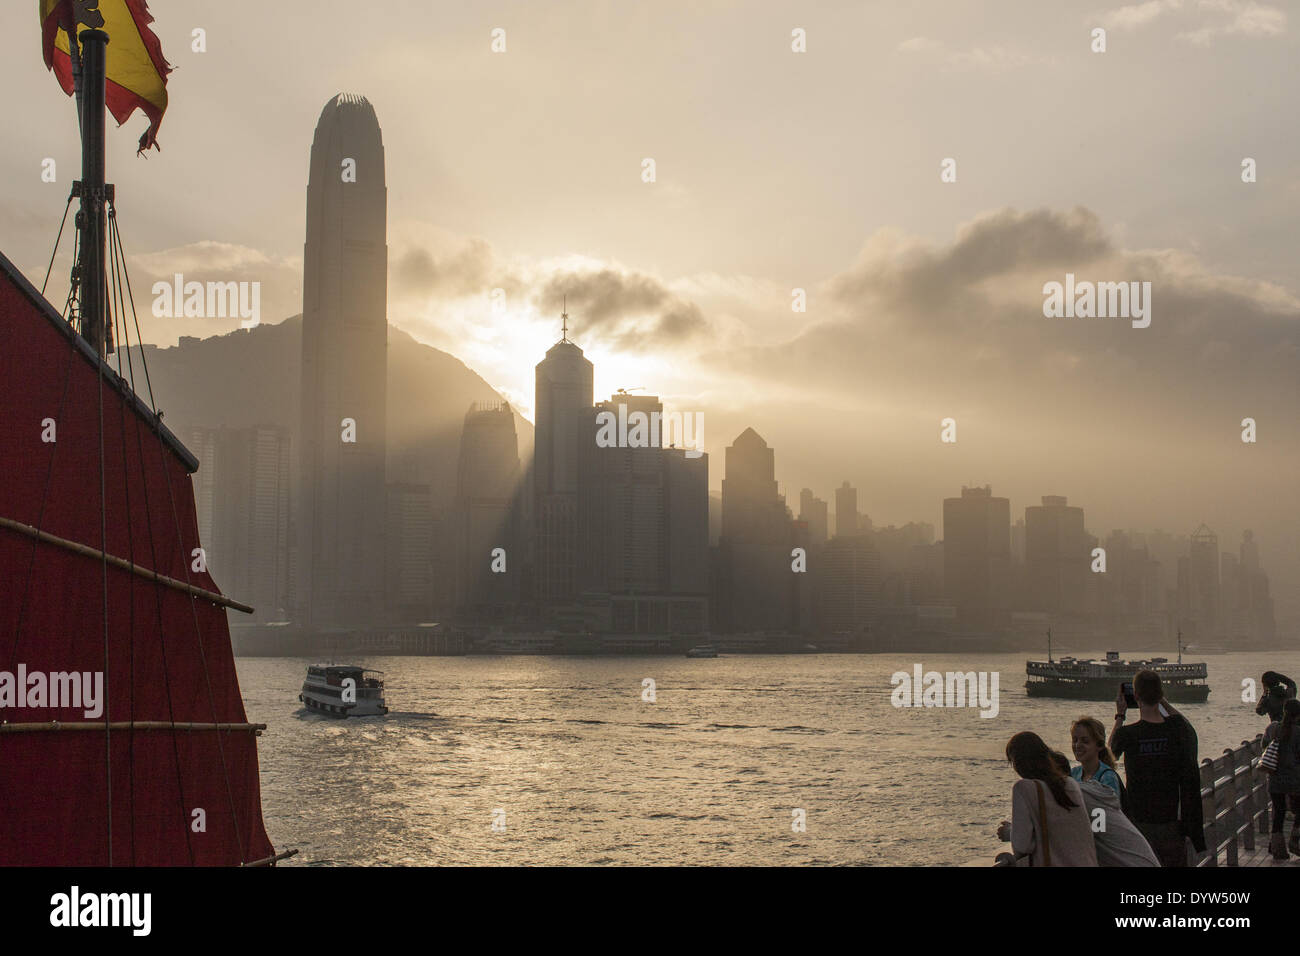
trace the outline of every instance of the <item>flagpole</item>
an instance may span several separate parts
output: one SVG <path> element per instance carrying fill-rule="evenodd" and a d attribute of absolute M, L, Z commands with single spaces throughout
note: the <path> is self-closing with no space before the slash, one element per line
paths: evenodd
<path fill-rule="evenodd" d="M 107 356 L 105 243 L 106 233 L 105 143 L 106 47 L 109 41 L 108 34 L 91 28 L 81 33 L 84 100 L 81 128 L 82 138 L 82 179 L 80 185 L 81 200 L 78 224 L 81 235 L 80 250 L 81 334 L 102 358 Z"/>

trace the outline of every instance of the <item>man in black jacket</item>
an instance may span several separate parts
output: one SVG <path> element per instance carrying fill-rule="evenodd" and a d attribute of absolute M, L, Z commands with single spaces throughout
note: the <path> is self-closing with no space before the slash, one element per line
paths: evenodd
<path fill-rule="evenodd" d="M 1189 721 L 1164 700 L 1160 678 L 1153 670 L 1141 670 L 1134 676 L 1133 687 L 1140 711 L 1140 721 L 1125 726 L 1127 704 L 1122 689 L 1117 698 L 1117 711 L 1109 745 L 1115 756 L 1124 758 L 1133 821 L 1166 867 L 1187 866 L 1186 840 L 1190 839 L 1197 852 L 1205 852 L 1197 736 Z"/>

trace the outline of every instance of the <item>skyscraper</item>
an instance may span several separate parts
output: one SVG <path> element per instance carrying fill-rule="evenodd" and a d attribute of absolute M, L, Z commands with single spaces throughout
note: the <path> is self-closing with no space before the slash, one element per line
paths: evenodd
<path fill-rule="evenodd" d="M 1117 635 L 1123 634 L 1129 646 L 1135 646 L 1134 637 L 1139 641 L 1149 639 L 1157 642 L 1166 636 L 1167 623 L 1164 611 L 1164 590 L 1159 563 L 1150 557 L 1147 546 L 1135 546 L 1135 537 L 1121 530 L 1114 530 L 1106 538 L 1104 544 L 1107 561 L 1107 573 L 1093 575 L 1099 586 L 1098 610 L 1102 621 Z"/>
<path fill-rule="evenodd" d="M 822 623 L 830 630 L 858 630 L 870 622 L 880 603 L 881 573 L 880 556 L 869 537 L 860 535 L 837 535 L 826 547 L 822 557 L 823 565 L 820 576 L 819 604 Z"/>
<path fill-rule="evenodd" d="M 961 497 L 945 499 L 943 532 L 945 593 L 957 610 L 959 621 L 966 626 L 986 627 L 999 625 L 1009 612 L 1010 536 L 1009 499 L 993 497 L 990 486 L 962 488 Z"/>
<path fill-rule="evenodd" d="M 583 584 L 611 593 L 653 593 L 665 591 L 667 570 L 664 450 L 656 444 L 643 447 L 599 447 L 596 442 L 597 416 L 604 412 L 625 420 L 639 413 L 646 416 L 662 415 L 663 405 L 656 396 L 623 394 L 596 404 L 588 437 L 584 441 L 585 497 L 592 508 L 588 534 L 583 534 L 584 558 L 594 565 Z"/>
<path fill-rule="evenodd" d="M 721 631 L 783 630 L 793 626 L 799 601 L 800 576 L 792 572 L 791 551 L 795 543 L 795 530 L 776 484 L 774 450 L 751 428 L 747 428 L 725 451 L 725 475 L 722 481 L 722 535 L 719 547 L 720 578 L 717 582 L 715 623 Z"/>
<path fill-rule="evenodd" d="M 676 616 L 685 617 L 680 608 L 698 608 L 697 630 L 705 630 L 708 624 L 709 562 L 708 519 L 708 455 L 690 457 L 684 449 L 669 448 L 662 451 L 666 470 L 667 549 L 668 555 L 668 590 L 675 600 Z"/>
<path fill-rule="evenodd" d="M 238 429 L 194 427 L 185 436 L 202 463 L 193 480 L 200 534 L 209 570 L 230 595 L 256 608 L 250 622 L 283 621 L 289 602 L 289 558 L 287 542 L 290 504 L 290 437 L 287 430 L 269 425 Z"/>
<path fill-rule="evenodd" d="M 633 443 L 635 421 L 658 423 L 664 407 L 656 396 L 619 394 L 589 410 L 592 418 L 584 441 L 581 469 L 579 584 L 587 603 L 609 607 L 610 631 L 620 634 L 696 634 L 706 629 L 708 618 L 708 456 L 687 457 L 686 449 L 663 447 L 662 429 L 654 424 Z M 630 421 L 628 443 L 611 446 L 595 441 L 603 414 L 611 421 Z"/>
<path fill-rule="evenodd" d="M 801 490 L 799 520 L 805 522 L 808 526 L 809 542 L 814 546 L 820 546 L 826 542 L 828 535 L 828 511 L 827 502 L 815 496 L 810 489 L 805 488 Z"/>
<path fill-rule="evenodd" d="M 460 445 L 457 486 L 458 553 L 456 563 L 456 602 L 458 606 L 499 615 L 519 599 L 518 585 L 525 557 L 518 550 L 515 504 L 521 478 L 514 415 L 508 403 L 475 403 L 470 407 L 465 416 Z M 492 571 L 492 554 L 498 547 L 504 552 L 505 572 Z"/>
<path fill-rule="evenodd" d="M 1196 636 L 1202 640 L 1221 637 L 1223 629 L 1220 581 L 1220 557 L 1217 535 L 1202 523 L 1191 535 L 1188 571 L 1189 604 L 1190 616 L 1196 628 Z"/>
<path fill-rule="evenodd" d="M 1248 641 L 1250 637 L 1250 622 L 1248 588 L 1245 577 L 1240 566 L 1238 556 L 1228 552 L 1222 552 L 1220 559 L 1220 587 L 1222 603 L 1221 621 L 1223 633 L 1230 643 L 1240 644 Z"/>
<path fill-rule="evenodd" d="M 432 612 L 434 592 L 434 519 L 429 485 L 408 483 L 390 483 L 386 490 L 386 612 L 388 620 L 395 623 L 415 623 L 429 621 Z"/>
<path fill-rule="evenodd" d="M 748 540 L 764 544 L 785 542 L 788 538 L 788 524 L 783 501 L 779 495 L 775 474 L 775 453 L 753 428 L 747 428 L 725 451 L 725 473 L 722 482 L 722 537 L 734 540 Z"/>
<path fill-rule="evenodd" d="M 1249 607 L 1249 634 L 1253 642 L 1271 645 L 1276 637 L 1276 625 L 1273 601 L 1269 592 L 1269 579 L 1261 567 L 1258 548 L 1253 531 L 1248 529 L 1243 532 L 1243 539 L 1240 548 L 1240 566 L 1242 599 Z"/>
<path fill-rule="evenodd" d="M 544 359 L 536 365 L 534 478 L 535 510 L 535 585 L 537 601 L 544 606 L 574 602 L 578 592 L 578 517 L 580 472 L 584 441 L 594 442 L 592 411 L 594 394 L 593 364 L 583 356 L 582 349 L 567 338 L 567 313 L 561 340 L 549 349 Z"/>
<path fill-rule="evenodd" d="M 316 626 L 363 626 L 381 622 L 384 614 L 387 326 L 386 301 L 386 192 L 383 141 L 374 108 L 362 97 L 341 93 L 326 104 L 317 123 L 311 152 L 304 253 L 301 412 L 299 463 L 297 604 L 305 621 Z"/>
<path fill-rule="evenodd" d="M 1029 608 L 1052 613 L 1078 615 L 1084 613 L 1091 551 L 1085 529 L 1083 508 L 1068 506 L 1066 496 L 1042 496 L 1040 506 L 1027 507 L 1025 513 L 1025 558 Z"/>
<path fill-rule="evenodd" d="M 846 479 L 841 486 L 835 491 L 835 535 L 843 537 L 857 535 L 859 531 L 859 525 L 857 491 Z"/>

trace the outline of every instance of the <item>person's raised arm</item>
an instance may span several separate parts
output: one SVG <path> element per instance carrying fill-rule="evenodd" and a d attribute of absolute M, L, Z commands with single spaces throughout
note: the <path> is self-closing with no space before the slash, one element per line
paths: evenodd
<path fill-rule="evenodd" d="M 1262 676 L 1262 681 L 1266 692 L 1276 686 L 1282 686 L 1286 688 L 1286 697 L 1295 697 L 1297 694 L 1297 685 L 1296 681 L 1276 672 L 1270 670 L 1265 672 Z"/>
<path fill-rule="evenodd" d="M 1122 745 L 1119 741 L 1120 735 L 1120 730 L 1123 726 L 1126 715 L 1127 705 L 1122 688 L 1117 695 L 1115 721 L 1107 744 L 1117 760 L 1122 755 L 1123 749 Z"/>

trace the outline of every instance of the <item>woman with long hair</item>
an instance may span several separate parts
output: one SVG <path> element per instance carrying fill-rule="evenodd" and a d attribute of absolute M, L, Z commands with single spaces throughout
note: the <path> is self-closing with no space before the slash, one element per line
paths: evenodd
<path fill-rule="evenodd" d="M 1085 808 L 1090 819 L 1098 865 L 1102 867 L 1160 867 L 1160 862 L 1142 834 L 1126 815 L 1121 806 L 1120 794 L 1109 786 L 1099 781 L 1103 778 L 1099 775 L 1080 780 L 1075 776 L 1083 796 Z M 1068 759 L 1062 753 L 1053 753 L 1052 757 L 1063 773 L 1075 774 L 1079 768 L 1071 769 Z"/>
<path fill-rule="evenodd" d="M 1081 866 L 1096 867 L 1098 863 L 1088 815 L 1079 785 L 1058 766 L 1052 752 L 1036 733 L 1022 732 L 1012 736 L 1006 747 L 1006 756 L 1020 778 L 1012 787 L 1012 820 L 1003 822 L 998 831 L 999 838 L 1010 841 L 1017 861 L 1023 859 L 1033 866 Z"/>
<path fill-rule="evenodd" d="M 1264 735 L 1265 747 L 1275 740 L 1278 744 L 1278 761 L 1276 770 L 1270 773 L 1269 790 L 1272 806 L 1272 829 L 1269 847 L 1271 856 L 1276 860 L 1287 860 L 1291 852 L 1300 856 L 1300 730 L 1295 726 L 1300 718 L 1300 700 L 1293 698 L 1285 701 L 1281 720 L 1270 724 Z M 1283 834 L 1286 809 L 1288 801 L 1294 816 L 1289 841 L 1284 841 Z"/>
<path fill-rule="evenodd" d="M 1080 717 L 1074 721 L 1070 728 L 1072 750 L 1079 765 L 1069 771 L 1075 781 L 1095 780 L 1113 790 L 1117 798 L 1123 799 L 1123 790 L 1119 776 L 1115 769 L 1117 762 L 1106 744 L 1106 730 L 1101 721 L 1091 717 Z"/>

